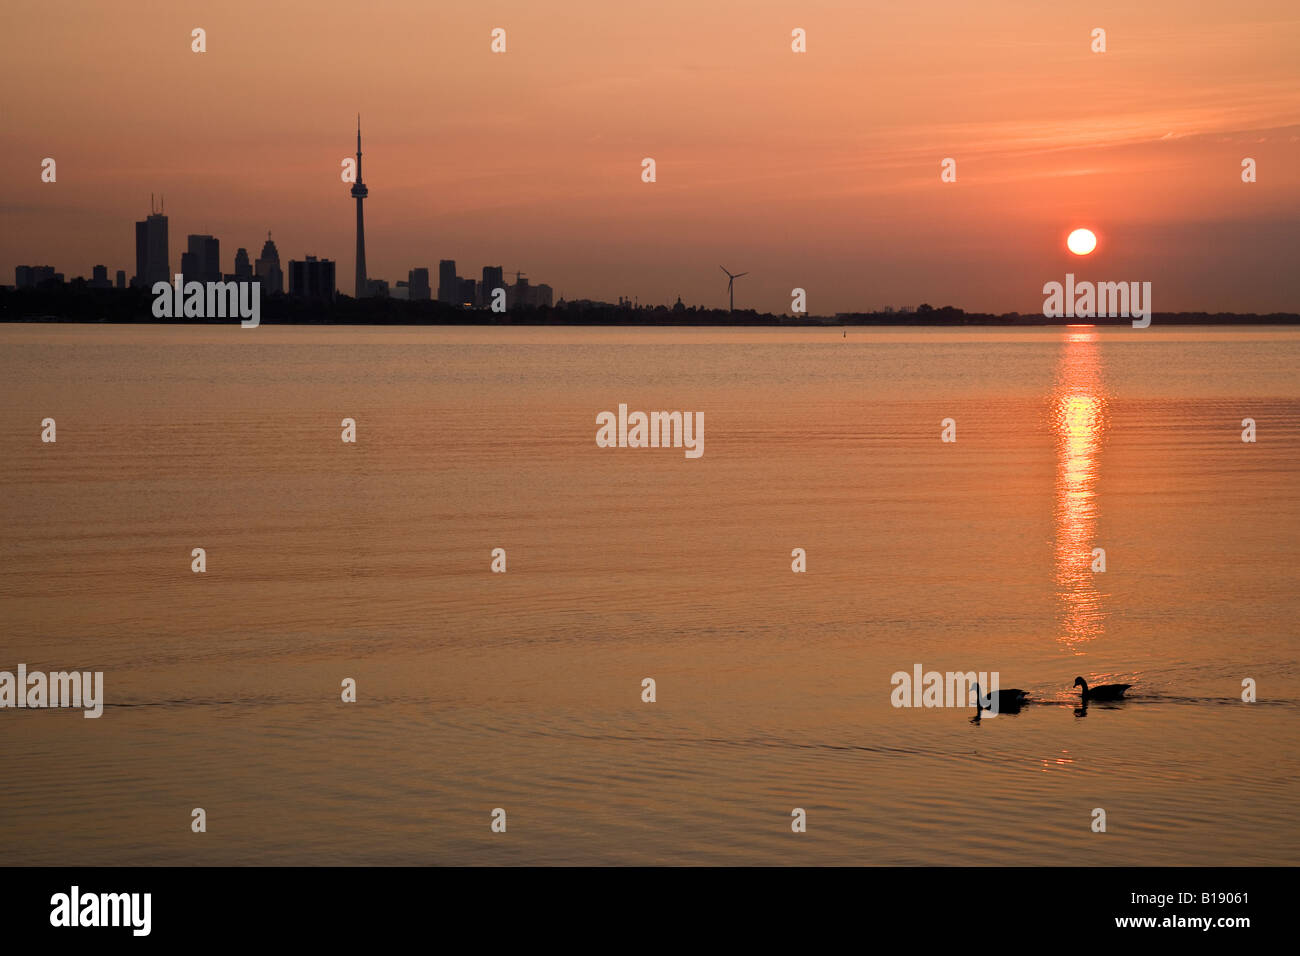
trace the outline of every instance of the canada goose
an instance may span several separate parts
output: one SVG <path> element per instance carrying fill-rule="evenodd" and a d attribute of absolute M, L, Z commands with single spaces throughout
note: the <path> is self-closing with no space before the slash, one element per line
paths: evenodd
<path fill-rule="evenodd" d="M 1028 698 L 1028 693 L 1022 689 L 1012 689 L 996 690 L 996 712 L 1017 712 Z M 977 720 L 980 710 L 993 710 L 994 694 L 986 698 L 980 692 L 979 683 L 974 684 L 977 707 Z"/>
<path fill-rule="evenodd" d="M 1132 685 L 1128 684 L 1103 684 L 1090 687 L 1085 679 L 1081 676 L 1076 676 L 1073 686 L 1082 688 L 1081 693 L 1081 700 L 1085 705 L 1090 700 L 1112 701 L 1122 699 L 1125 693 Z"/>

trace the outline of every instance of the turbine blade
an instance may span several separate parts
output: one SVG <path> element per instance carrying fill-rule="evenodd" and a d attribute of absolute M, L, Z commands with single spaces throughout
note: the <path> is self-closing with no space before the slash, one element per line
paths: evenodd
<path fill-rule="evenodd" d="M 720 266 L 720 268 L 723 272 L 729 276 L 731 275 L 725 268 L 725 267 Z"/>
<path fill-rule="evenodd" d="M 743 272 L 741 273 L 736 275 L 737 278 L 748 274 L 747 272 Z"/>

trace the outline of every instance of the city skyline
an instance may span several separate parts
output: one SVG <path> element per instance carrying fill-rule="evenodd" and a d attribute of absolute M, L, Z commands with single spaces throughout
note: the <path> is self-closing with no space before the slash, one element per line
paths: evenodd
<path fill-rule="evenodd" d="M 333 257 L 342 273 L 355 269 L 355 224 L 343 211 L 339 161 L 352 153 L 338 135 L 365 114 L 369 174 L 384 185 L 367 203 L 366 272 L 395 282 L 415 267 L 448 258 L 546 276 L 560 297 L 727 305 L 715 262 L 744 262 L 749 271 L 736 308 L 788 312 L 792 287 L 806 288 L 811 314 L 932 302 L 982 311 L 1035 311 L 1043 283 L 1067 272 L 1066 233 L 1082 225 L 1097 231 L 1099 245 L 1081 274 L 1151 280 L 1160 310 L 1266 312 L 1300 309 L 1290 250 L 1300 243 L 1300 113 L 1293 58 L 1300 24 L 1280 0 L 1243 12 L 1225 5 L 1191 9 L 1165 0 L 1139 12 L 1103 2 L 1082 15 L 1014 4 L 976 14 L 952 0 L 915 11 L 798 10 L 760 1 L 743 19 L 669 0 L 655 22 L 579 1 L 562 20 L 511 2 L 487 19 L 472 4 L 383 3 L 373 26 L 359 32 L 349 12 L 321 8 L 310 18 L 240 2 L 203 14 L 147 3 L 126 32 L 109 11 L 84 2 L 33 11 L 4 38 L 14 103 L 0 169 L 10 187 L 1 203 L 0 269 L 50 262 L 69 275 L 130 266 L 118 227 L 151 193 L 166 194 L 186 233 L 214 235 L 241 246 L 272 228 L 282 249 Z M 1088 34 L 1100 24 L 1110 31 L 1106 53 L 1091 52 Z M 489 32 L 499 24 L 509 32 L 508 52 L 492 54 Z M 42 157 L 58 160 L 58 182 L 40 182 Z M 191 52 L 190 29 L 207 29 L 207 52 Z M 807 53 L 790 51 L 794 26 L 807 30 Z M 1245 156 L 1258 162 L 1258 182 L 1240 181 Z M 941 160 L 956 159 L 956 181 L 940 182 Z M 657 160 L 657 182 L 641 181 L 643 158 Z M 290 100 L 272 80 L 296 77 Z M 62 38 L 50 51 L 38 39 L 53 31 Z"/>
<path fill-rule="evenodd" d="M 251 281 L 255 274 L 267 294 L 284 292 L 284 275 L 270 229 L 254 272 L 245 246 L 238 247 L 232 256 L 233 272 L 223 272 L 219 236 L 187 233 L 177 272 L 171 269 L 170 221 L 165 212 L 165 196 L 156 201 L 151 193 L 149 216 L 135 223 L 135 271 L 126 282 L 123 270 L 118 270 L 118 289 L 128 286 L 150 289 L 157 283 L 170 284 L 176 275 L 198 282 Z M 482 283 L 457 275 L 455 260 L 439 259 L 439 282 L 436 299 L 445 304 L 490 309 L 493 291 L 502 288 L 507 296 L 504 306 L 552 306 L 554 293 L 548 284 L 530 284 L 517 269 L 515 284 L 506 285 L 502 266 L 484 266 Z M 391 297 L 416 301 L 431 299 L 427 267 L 411 267 L 406 280 L 389 280 L 368 275 L 366 264 L 363 201 L 369 194 L 362 178 L 361 128 L 358 114 L 355 177 L 349 194 L 356 200 L 355 267 L 354 298 Z M 288 293 L 316 300 L 332 300 L 343 291 L 336 287 L 336 259 L 307 253 L 303 260 L 288 260 Z M 31 265 L 23 263 L 15 267 L 15 288 L 34 287 L 48 280 L 67 281 L 64 274 L 49 264 Z M 104 264 L 93 265 L 94 285 L 110 288 Z"/>

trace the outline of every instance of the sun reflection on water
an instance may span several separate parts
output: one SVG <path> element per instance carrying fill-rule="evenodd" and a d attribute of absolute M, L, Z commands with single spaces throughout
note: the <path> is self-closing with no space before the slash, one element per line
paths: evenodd
<path fill-rule="evenodd" d="M 1067 334 L 1058 363 L 1052 416 L 1057 448 L 1057 471 L 1054 515 L 1055 533 L 1055 584 L 1061 612 L 1060 642 L 1075 649 L 1103 634 L 1105 615 L 1093 565 L 1093 549 L 1101 546 L 1097 539 L 1098 508 L 1097 497 L 1101 449 L 1106 426 L 1107 410 L 1096 329 L 1081 329 Z"/>

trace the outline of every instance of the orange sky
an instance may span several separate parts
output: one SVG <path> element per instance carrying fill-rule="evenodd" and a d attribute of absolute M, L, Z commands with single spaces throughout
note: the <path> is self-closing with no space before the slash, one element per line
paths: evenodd
<path fill-rule="evenodd" d="M 336 259 L 340 289 L 352 292 L 354 210 L 338 164 L 353 150 L 355 113 L 363 113 L 368 272 L 394 283 L 411 269 L 454 257 L 463 276 L 492 263 L 553 285 L 557 296 L 726 305 L 726 268 L 752 273 L 737 282 L 737 306 L 786 312 L 793 286 L 805 287 L 814 314 L 931 302 L 979 310 L 1040 312 L 1042 284 L 1072 271 L 1081 278 L 1152 281 L 1156 310 L 1300 311 L 1300 11 L 1292 0 L 1062 4 L 1023 0 L 910 0 L 904 3 L 659 0 L 655 3 L 369 0 L 365 3 L 125 0 L 121 3 L 8 0 L 0 11 L 0 70 L 6 114 L 0 160 L 0 281 L 12 283 L 15 264 L 51 264 L 71 278 L 99 263 L 134 273 L 134 222 L 148 212 L 150 192 L 166 194 L 174 271 L 188 232 L 217 235 L 226 271 L 240 245 L 255 258 L 270 227 L 284 261 L 310 254 Z M 1099 232 L 1099 252 L 1083 261 L 1064 252 L 1064 234 L 1082 224 Z M 489 53 L 489 31 L 507 29 L 508 53 Z M 40 183 L 40 160 L 57 159 L 58 183 Z M 939 161 L 957 159 L 958 182 L 941 184 Z M 640 182 L 643 156 L 657 159 L 658 183 Z M 1092 28 L 1107 29 L 1108 53 L 1089 51 Z M 808 53 L 790 52 L 791 28 L 807 30 Z M 208 52 L 190 52 L 190 30 L 207 29 Z M 1239 163 L 1256 158 L 1259 182 L 1242 184 Z"/>

